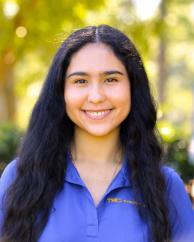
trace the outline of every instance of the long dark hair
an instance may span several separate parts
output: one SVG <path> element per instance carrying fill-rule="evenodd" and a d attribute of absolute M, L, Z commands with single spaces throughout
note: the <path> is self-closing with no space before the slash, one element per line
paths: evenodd
<path fill-rule="evenodd" d="M 161 170 L 162 151 L 155 132 L 156 116 L 156 110 L 150 92 L 147 76 L 140 57 L 132 42 L 121 32 L 113 28 L 106 25 L 101 25 L 97 27 L 91 26 L 76 31 L 69 36 L 62 44 L 55 56 L 41 93 L 39 98 L 33 110 L 27 131 L 18 155 L 17 168 L 17 177 L 6 193 L 5 201 L 6 207 L 6 213 L 2 231 L 4 237 L 3 241 L 11 241 L 36 242 L 40 236 L 48 220 L 52 204 L 56 194 L 60 192 L 63 187 L 67 161 L 65 157 L 68 151 L 69 145 L 73 137 L 74 127 L 72 122 L 68 117 L 65 110 L 64 95 L 64 79 L 65 73 L 70 61 L 72 54 L 88 43 L 102 42 L 111 47 L 115 54 L 124 64 L 128 73 L 131 85 L 131 97 L 132 107 L 130 113 L 121 125 L 120 134 L 120 139 L 125 149 L 129 167 L 132 167 L 132 178 L 134 190 L 137 198 L 144 202 L 145 208 L 139 208 L 139 213 L 150 229 L 150 241 L 160 242 L 169 241 L 170 231 L 167 206 L 165 201 L 165 182 Z"/>

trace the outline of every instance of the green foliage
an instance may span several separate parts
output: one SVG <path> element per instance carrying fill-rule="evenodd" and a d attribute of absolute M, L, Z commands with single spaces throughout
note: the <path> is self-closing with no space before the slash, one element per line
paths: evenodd
<path fill-rule="evenodd" d="M 2 123 L 0 126 L 0 172 L 4 169 L 5 165 L 13 159 L 16 155 L 17 151 L 22 135 L 22 131 L 17 128 L 16 126 L 11 123 Z"/>
<path fill-rule="evenodd" d="M 99 7 L 103 5 L 104 1 L 102 0 L 89 1 L 89 0 L 80 1 L 76 0 L 73 1 L 69 0 L 65 0 L 55 1 L 56 0 L 39 1 L 19 0 L 15 2 L 19 8 L 18 13 L 14 16 L 10 18 L 3 13 L 3 9 L 7 0 L 3 0 L 0 6 L 0 22 L 4 25 L 0 30 L 0 34 L 2 38 L 0 40 L 0 50 L 6 49 L 9 45 L 9 48 L 14 48 L 16 58 L 20 58 L 28 51 L 40 51 L 40 55 L 44 55 L 43 59 L 44 58 L 50 58 L 50 54 L 53 54 L 54 50 L 49 47 L 48 48 L 49 42 L 52 42 L 58 33 L 69 33 L 72 29 L 77 28 L 84 24 L 84 19 L 86 14 L 88 10 L 98 10 Z M 23 38 L 19 38 L 16 34 L 16 29 L 20 26 L 24 26 L 27 30 L 27 35 Z"/>
<path fill-rule="evenodd" d="M 174 168 L 180 175 L 185 182 L 189 180 L 194 178 L 194 164 L 191 164 L 189 161 L 188 151 L 189 141 L 188 135 L 184 132 L 184 128 L 180 125 L 178 126 L 166 121 L 167 120 L 159 120 L 157 123 L 157 127 L 158 129 L 163 142 L 164 151 L 165 157 L 165 162 Z"/>
<path fill-rule="evenodd" d="M 165 143 L 165 152 L 166 154 L 165 159 L 167 163 L 174 167 L 176 171 L 178 171 L 182 178 L 185 182 L 189 180 L 189 179 L 193 179 L 194 175 L 194 164 L 193 166 L 190 162 L 189 164 L 188 151 L 188 141 L 180 139 L 177 139 L 168 143 Z"/>

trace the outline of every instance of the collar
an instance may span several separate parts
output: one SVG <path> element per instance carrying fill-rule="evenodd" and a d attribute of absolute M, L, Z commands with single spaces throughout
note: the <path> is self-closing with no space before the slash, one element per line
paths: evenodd
<path fill-rule="evenodd" d="M 131 185 L 131 176 L 130 167 L 128 164 L 127 158 L 125 154 L 123 161 L 123 163 L 120 169 L 120 170 L 112 181 L 107 191 L 108 193 L 111 190 L 123 187 L 130 187 Z M 70 153 L 67 153 L 67 159 L 66 157 L 67 164 L 65 176 L 65 181 L 71 183 L 81 186 L 86 187 L 77 170 L 72 161 Z"/>

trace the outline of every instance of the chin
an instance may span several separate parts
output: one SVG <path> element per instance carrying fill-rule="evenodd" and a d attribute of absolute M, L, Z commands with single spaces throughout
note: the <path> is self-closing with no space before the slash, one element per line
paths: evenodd
<path fill-rule="evenodd" d="M 104 137 L 108 135 L 114 131 L 108 130 L 106 131 L 92 131 L 94 132 L 90 131 L 87 131 L 89 135 L 97 137 Z"/>

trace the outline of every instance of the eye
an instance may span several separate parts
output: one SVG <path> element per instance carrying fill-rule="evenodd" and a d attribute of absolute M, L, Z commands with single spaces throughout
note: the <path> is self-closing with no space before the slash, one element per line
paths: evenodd
<path fill-rule="evenodd" d="M 107 78 L 105 81 L 109 83 L 115 82 L 119 81 L 117 79 L 113 78 Z"/>
<path fill-rule="evenodd" d="M 80 84 L 84 84 L 88 81 L 84 79 L 77 79 L 79 80 L 75 80 L 74 83 Z"/>

